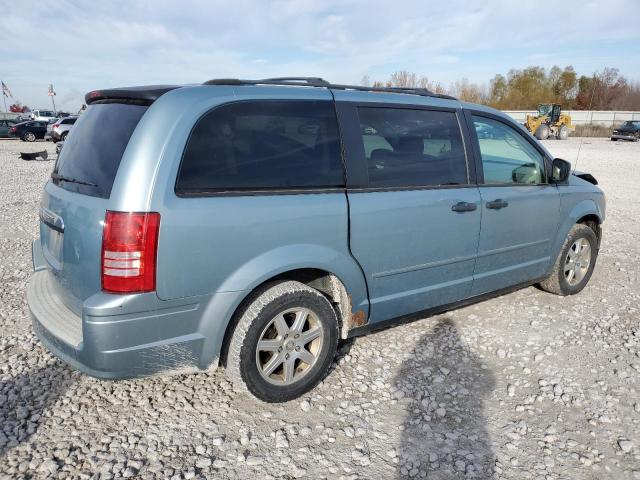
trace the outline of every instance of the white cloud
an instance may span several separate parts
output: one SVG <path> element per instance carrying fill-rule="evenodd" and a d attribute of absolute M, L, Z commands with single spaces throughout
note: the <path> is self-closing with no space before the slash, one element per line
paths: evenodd
<path fill-rule="evenodd" d="M 403 67 L 445 83 L 464 76 L 473 81 L 487 81 L 473 75 L 491 75 L 528 62 L 548 64 L 568 62 L 588 68 L 600 68 L 625 59 L 592 54 L 590 50 L 602 45 L 640 42 L 640 2 L 633 0 L 610 0 L 605 7 L 599 1 L 567 1 L 554 4 L 552 12 L 538 4 L 497 0 L 477 4 L 455 0 L 444 2 L 407 1 L 389 2 L 345 0 L 259 1 L 122 1 L 104 2 L 61 0 L 50 2 L 0 0 L 3 15 L 0 36 L 1 77 L 21 100 L 31 105 L 48 105 L 46 86 L 53 81 L 58 91 L 57 99 L 63 108 L 77 108 L 81 100 L 79 93 L 102 87 L 152 83 L 194 83 L 214 77 L 258 77 L 290 75 L 320 75 L 337 82 L 356 82 L 366 73 L 372 78 L 385 78 L 393 71 Z M 627 61 L 626 65 L 640 65 L 637 49 Z M 629 75 L 640 75 L 639 66 Z"/>

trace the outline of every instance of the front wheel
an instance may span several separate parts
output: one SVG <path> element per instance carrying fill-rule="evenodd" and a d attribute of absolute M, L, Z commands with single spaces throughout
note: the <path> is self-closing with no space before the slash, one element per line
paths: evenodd
<path fill-rule="evenodd" d="M 295 281 L 285 281 L 265 286 L 256 292 L 245 302 L 230 341 L 226 362 L 226 373 L 233 383 L 260 400 L 268 402 L 284 402 L 297 398 L 315 387 L 326 375 L 335 355 L 338 337 L 338 322 L 336 312 L 327 298 L 317 290 Z"/>
<path fill-rule="evenodd" d="M 26 132 L 24 135 L 23 139 L 28 142 L 34 142 L 36 139 L 36 137 L 34 133 L 32 132 Z"/>
<path fill-rule="evenodd" d="M 566 125 L 562 125 L 559 129 L 558 133 L 557 138 L 561 140 L 564 140 L 568 139 L 569 135 L 569 129 Z"/>
<path fill-rule="evenodd" d="M 548 138 L 550 133 L 550 129 L 549 126 L 545 124 L 541 124 L 538 128 L 535 133 L 535 137 L 539 140 L 544 140 Z"/>
<path fill-rule="evenodd" d="M 595 233 L 591 228 L 583 224 L 575 224 L 569 232 L 554 266 L 551 275 L 540 284 L 541 288 L 551 293 L 563 296 L 577 294 L 586 286 L 593 272 L 598 254 L 599 243 Z"/>

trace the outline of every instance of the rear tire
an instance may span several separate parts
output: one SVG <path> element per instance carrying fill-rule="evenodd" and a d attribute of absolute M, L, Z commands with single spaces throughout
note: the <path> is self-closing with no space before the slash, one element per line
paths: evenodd
<path fill-rule="evenodd" d="M 617 141 L 618 139 L 616 138 L 612 138 L 609 140 L 613 141 Z"/>
<path fill-rule="evenodd" d="M 546 279 L 539 284 L 542 289 L 548 292 L 563 296 L 578 294 L 587 284 L 593 272 L 598 254 L 599 243 L 594 231 L 585 224 L 575 224 L 569 232 L 551 273 Z"/>
<path fill-rule="evenodd" d="M 544 140 L 548 138 L 550 131 L 549 125 L 543 124 L 538 127 L 538 128 L 535 133 L 535 137 L 540 140 Z"/>
<path fill-rule="evenodd" d="M 335 309 L 323 293 L 294 280 L 265 285 L 250 296 L 236 315 L 237 324 L 230 340 L 226 362 L 226 374 L 234 384 L 242 390 L 265 402 L 284 402 L 297 398 L 315 387 L 326 375 L 336 353 L 338 337 L 338 321 Z"/>
<path fill-rule="evenodd" d="M 557 137 L 560 140 L 565 140 L 568 138 L 569 134 L 569 129 L 566 125 L 562 125 L 559 129 Z"/>
<path fill-rule="evenodd" d="M 69 132 L 63 132 L 60 139 L 61 141 L 65 141 L 67 137 L 68 133 Z"/>

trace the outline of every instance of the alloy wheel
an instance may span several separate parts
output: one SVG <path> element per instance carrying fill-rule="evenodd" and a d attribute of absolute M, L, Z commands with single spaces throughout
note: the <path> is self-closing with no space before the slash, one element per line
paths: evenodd
<path fill-rule="evenodd" d="M 292 308 L 284 311 L 275 316 L 267 325 L 260 335 L 256 348 L 256 362 L 260 375 L 269 383 L 279 385 L 290 385 L 298 381 L 308 373 L 316 363 L 322 348 L 324 334 L 322 325 L 315 313 L 307 308 Z"/>
<path fill-rule="evenodd" d="M 591 246 L 588 240 L 584 238 L 578 238 L 572 245 L 569 250 L 565 259 L 564 272 L 565 278 L 569 284 L 569 285 L 574 286 L 578 284 L 582 281 L 589 269 L 591 262 Z"/>

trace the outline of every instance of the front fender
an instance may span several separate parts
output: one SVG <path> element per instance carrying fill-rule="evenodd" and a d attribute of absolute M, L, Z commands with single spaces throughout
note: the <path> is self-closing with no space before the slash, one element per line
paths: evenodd
<path fill-rule="evenodd" d="M 555 238 L 553 244 L 551 267 L 552 267 L 558 255 L 571 228 L 582 218 L 588 215 L 595 215 L 601 224 L 604 220 L 604 210 L 597 202 L 592 199 L 585 199 L 580 201 L 571 208 L 567 214 L 563 216 L 563 220 L 560 224 Z"/>

